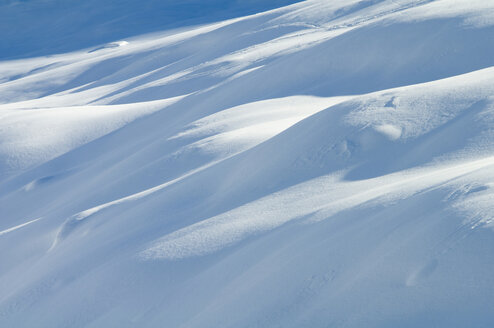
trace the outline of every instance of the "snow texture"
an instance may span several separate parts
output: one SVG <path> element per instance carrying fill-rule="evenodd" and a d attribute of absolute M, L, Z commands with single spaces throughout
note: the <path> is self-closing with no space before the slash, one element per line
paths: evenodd
<path fill-rule="evenodd" d="M 493 327 L 494 313 L 494 2 L 482 0 L 422 0 L 192 1 L 128 1 L 118 6 L 114 0 L 50 1 L 8 1 L 0 4 L 0 39 L 15 43 L 6 50 L 1 45 L 0 83 L 0 327 Z M 76 20 L 61 13 L 93 8 Z M 158 14 L 167 9 L 173 19 L 160 21 Z"/>

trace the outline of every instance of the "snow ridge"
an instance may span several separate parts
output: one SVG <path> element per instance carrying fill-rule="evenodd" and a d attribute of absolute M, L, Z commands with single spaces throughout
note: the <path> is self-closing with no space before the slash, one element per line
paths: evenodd
<path fill-rule="evenodd" d="M 324 1 L 310 0 L 246 16 L 226 15 L 227 20 L 123 38 L 118 34 L 98 45 L 56 55 L 0 61 L 0 249 L 9 250 L 0 253 L 0 324 L 7 327 L 399 327 L 490 327 L 493 321 L 494 177 L 494 7 L 489 1 L 423 0 Z M 115 6 L 112 0 L 104 0 L 99 11 Z M 88 30 L 97 29 L 101 22 L 95 20 Z"/>

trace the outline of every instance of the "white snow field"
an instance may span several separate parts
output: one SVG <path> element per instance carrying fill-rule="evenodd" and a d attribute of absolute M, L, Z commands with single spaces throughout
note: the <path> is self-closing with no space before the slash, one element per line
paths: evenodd
<path fill-rule="evenodd" d="M 494 327 L 494 0 L 308 0 L 257 14 L 121 39 L 67 53 L 0 61 L 0 327 L 374 327 Z"/>

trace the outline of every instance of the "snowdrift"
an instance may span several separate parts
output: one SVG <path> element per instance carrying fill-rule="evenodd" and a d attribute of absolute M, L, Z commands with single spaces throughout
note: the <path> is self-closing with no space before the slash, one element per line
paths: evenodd
<path fill-rule="evenodd" d="M 14 327 L 434 327 L 490 327 L 494 321 L 494 234 L 494 5 L 486 1 L 334 1 L 310 0 L 268 11 L 197 26 L 122 39 L 63 54 L 0 62 L 0 250 L 0 323 Z"/>

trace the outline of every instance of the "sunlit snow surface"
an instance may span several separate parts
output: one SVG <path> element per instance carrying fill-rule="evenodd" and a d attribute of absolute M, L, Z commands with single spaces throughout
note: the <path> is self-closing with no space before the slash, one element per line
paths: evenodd
<path fill-rule="evenodd" d="M 362 1 L 310 0 L 263 13 L 207 24 L 121 39 L 70 53 L 0 62 L 0 327 L 493 327 L 494 316 L 494 1 L 417 0 Z"/>

